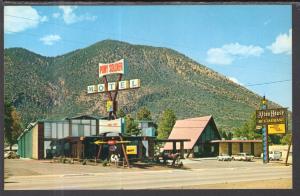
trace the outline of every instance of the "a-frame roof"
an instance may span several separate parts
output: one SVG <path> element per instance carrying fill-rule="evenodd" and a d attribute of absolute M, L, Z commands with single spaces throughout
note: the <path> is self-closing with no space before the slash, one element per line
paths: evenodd
<path fill-rule="evenodd" d="M 184 142 L 184 149 L 188 150 L 192 149 L 195 144 L 209 123 L 213 123 L 213 125 L 216 129 L 216 126 L 212 116 L 210 115 L 211 116 L 206 116 L 200 117 L 181 120 L 177 120 L 170 134 L 168 139 L 190 139 L 190 141 L 188 142 Z M 165 150 L 172 150 L 173 148 L 173 144 L 169 142 L 165 144 L 164 149 Z M 176 146 L 176 150 L 180 148 L 180 145 L 179 142 Z"/>

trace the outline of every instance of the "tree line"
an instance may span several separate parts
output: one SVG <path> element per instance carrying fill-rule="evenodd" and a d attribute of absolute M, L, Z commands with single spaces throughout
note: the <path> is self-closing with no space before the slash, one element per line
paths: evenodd
<path fill-rule="evenodd" d="M 222 138 L 229 140 L 233 138 L 238 138 L 243 139 L 243 138 L 251 140 L 259 139 L 260 140 L 262 139 L 262 135 L 261 130 L 257 130 L 256 127 L 256 112 L 252 113 L 248 121 L 247 121 L 241 126 L 237 128 L 233 128 L 232 131 L 228 131 L 220 129 L 219 132 Z M 289 129 L 285 135 L 270 135 L 268 136 L 268 140 L 270 144 L 287 144 L 290 142 L 292 133 Z"/>
<path fill-rule="evenodd" d="M 127 114 L 121 109 L 117 112 L 117 116 L 120 117 L 125 118 L 125 135 L 133 135 L 137 136 L 141 134 L 141 128 L 139 128 L 138 123 L 140 121 L 151 121 L 157 131 L 155 135 L 159 139 L 167 139 L 172 130 L 177 118 L 173 110 L 169 109 L 164 110 L 161 114 L 157 122 L 154 122 L 150 111 L 147 107 L 142 107 L 137 111 L 136 115 L 131 114 Z M 10 146 L 10 151 L 13 145 L 17 143 L 17 139 L 22 132 L 24 127 L 21 120 L 21 115 L 16 109 L 11 102 L 5 102 L 4 115 L 4 140 L 5 144 Z M 235 128 L 230 131 L 226 130 L 219 129 L 219 132 L 222 138 L 225 138 L 226 140 L 230 140 L 234 138 L 257 139 L 262 139 L 262 133 L 256 130 L 256 117 L 254 112 L 250 117 L 248 121 L 238 128 Z M 269 135 L 269 143 L 274 144 L 288 144 L 291 139 L 291 131 L 288 131 L 284 136 L 276 135 Z"/>
<path fill-rule="evenodd" d="M 158 139 L 167 139 L 174 126 L 177 119 L 175 114 L 173 110 L 169 109 L 164 110 L 159 118 L 157 123 L 153 122 L 153 121 L 150 110 L 146 107 L 142 107 L 137 111 L 135 119 L 132 114 L 125 114 L 125 112 L 121 109 L 118 111 L 117 116 L 120 117 L 125 118 L 125 134 L 130 135 L 136 135 L 136 136 L 141 134 L 141 128 L 138 127 L 138 122 L 141 121 L 152 121 L 154 124 L 155 129 L 157 129 L 156 135 Z"/>

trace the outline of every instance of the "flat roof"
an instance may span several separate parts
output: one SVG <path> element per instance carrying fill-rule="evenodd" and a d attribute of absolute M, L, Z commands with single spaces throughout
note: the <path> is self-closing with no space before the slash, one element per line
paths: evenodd
<path fill-rule="evenodd" d="M 183 142 L 181 141 L 186 142 L 191 141 L 191 139 L 158 139 L 154 141 L 159 142 Z"/>
<path fill-rule="evenodd" d="M 241 142 L 246 143 L 259 143 L 263 141 L 261 140 L 213 140 L 209 142 L 212 143 L 243 143 Z"/>

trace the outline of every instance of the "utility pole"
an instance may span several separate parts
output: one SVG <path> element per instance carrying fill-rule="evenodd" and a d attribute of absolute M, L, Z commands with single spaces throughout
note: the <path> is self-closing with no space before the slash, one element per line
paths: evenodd
<path fill-rule="evenodd" d="M 286 166 L 288 166 L 288 159 L 290 151 L 290 149 L 292 142 L 292 134 L 290 140 L 287 153 L 285 163 Z"/>
<path fill-rule="evenodd" d="M 268 134 L 268 128 L 267 124 L 264 124 L 262 127 L 262 132 L 263 148 L 263 163 L 268 163 L 269 161 L 269 151 Z M 268 108 L 267 105 L 267 99 L 266 101 L 265 97 L 264 95 L 261 103 L 261 108 L 262 110 L 266 110 Z"/>

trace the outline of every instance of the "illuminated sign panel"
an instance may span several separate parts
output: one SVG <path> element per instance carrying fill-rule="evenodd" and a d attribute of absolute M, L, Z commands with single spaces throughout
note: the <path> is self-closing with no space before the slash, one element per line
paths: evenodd
<path fill-rule="evenodd" d="M 140 79 L 134 79 L 130 80 L 120 81 L 118 84 L 118 89 L 116 83 L 117 82 L 114 82 L 108 83 L 107 89 L 105 88 L 105 84 L 92 85 L 88 86 L 87 91 L 88 94 L 95 93 L 109 92 L 110 91 L 122 90 L 138 88 L 142 85 L 141 84 Z"/>
<path fill-rule="evenodd" d="M 272 125 L 268 125 L 268 134 L 285 134 L 286 130 L 286 125 L 284 124 L 270 124 Z"/>
<path fill-rule="evenodd" d="M 101 63 L 99 63 L 99 78 L 100 78 L 107 75 L 116 74 L 124 74 L 125 70 L 125 65 L 126 67 L 124 59 L 122 59 L 118 61 L 117 62 L 105 64 Z"/>
<path fill-rule="evenodd" d="M 257 125 L 268 124 L 284 124 L 286 123 L 287 115 L 287 108 L 277 108 L 279 109 L 275 109 L 257 110 L 256 113 L 256 123 Z"/>
<path fill-rule="evenodd" d="M 120 81 L 119 84 L 118 88 L 121 90 L 128 89 L 129 87 L 129 81 Z"/>
<path fill-rule="evenodd" d="M 137 153 L 137 146 L 133 145 L 135 146 L 126 146 L 126 154 L 131 155 L 136 155 Z"/>
<path fill-rule="evenodd" d="M 136 88 L 140 87 L 140 79 L 134 79 L 130 80 L 130 88 Z"/>
<path fill-rule="evenodd" d="M 107 101 L 106 108 L 107 106 L 107 112 L 112 112 L 113 110 L 113 101 Z"/>
<path fill-rule="evenodd" d="M 98 84 L 97 88 L 98 86 L 98 92 L 105 92 L 106 91 L 105 84 Z"/>
<path fill-rule="evenodd" d="M 102 133 L 111 132 L 118 133 L 122 133 L 122 128 L 124 123 L 122 119 L 123 118 L 117 118 L 119 119 L 112 120 L 108 120 L 100 119 L 99 122 L 99 131 L 100 135 Z"/>
<path fill-rule="evenodd" d="M 112 83 L 108 83 L 108 91 L 115 91 L 116 89 L 116 82 L 110 82 Z"/>
<path fill-rule="evenodd" d="M 89 93 L 95 93 L 94 90 L 94 85 L 91 85 L 87 87 L 87 93 L 91 94 Z"/>

